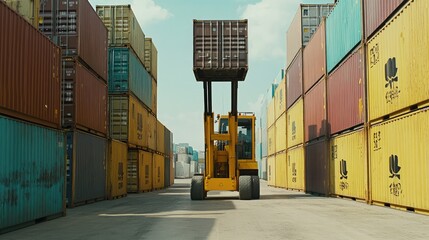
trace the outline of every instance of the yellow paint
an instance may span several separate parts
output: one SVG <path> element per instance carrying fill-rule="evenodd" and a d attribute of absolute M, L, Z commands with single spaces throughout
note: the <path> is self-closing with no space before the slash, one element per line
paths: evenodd
<path fill-rule="evenodd" d="M 108 199 L 112 199 L 114 197 L 125 195 L 127 194 L 127 144 L 119 141 L 114 140 L 110 140 L 108 149 L 107 170 L 107 195 Z"/>
<path fill-rule="evenodd" d="M 164 133 L 165 131 L 164 126 L 158 119 L 157 121 L 157 145 L 156 150 L 161 153 L 163 153 L 165 152 L 165 148 L 164 143 L 165 145 L 164 138 Z"/>
<path fill-rule="evenodd" d="M 275 157 L 275 178 L 276 176 L 275 185 L 276 187 L 285 188 L 287 187 L 287 177 L 286 158 L 286 152 L 282 152 L 284 153 L 276 154 Z"/>
<path fill-rule="evenodd" d="M 303 100 L 301 97 L 298 101 L 287 110 L 287 148 L 292 148 L 290 147 L 296 146 L 303 143 L 304 141 L 304 130 L 303 107 Z"/>
<path fill-rule="evenodd" d="M 40 0 L 4 0 L 4 1 L 8 6 L 14 10 L 20 15 L 37 29 L 38 29 L 41 18 L 39 18 L 40 2 Z"/>
<path fill-rule="evenodd" d="M 268 105 L 267 112 L 267 126 L 268 128 L 275 124 L 275 102 L 274 98 L 272 99 L 271 99 Z"/>
<path fill-rule="evenodd" d="M 258 169 L 258 163 L 256 161 L 252 160 L 239 160 L 238 163 L 238 169 L 242 170 L 243 169 Z"/>
<path fill-rule="evenodd" d="M 283 78 L 283 79 L 279 84 L 275 91 L 274 97 L 275 105 L 274 103 L 275 110 L 274 108 L 275 119 L 278 119 L 286 110 L 286 78 Z"/>
<path fill-rule="evenodd" d="M 275 154 L 276 148 L 276 129 L 275 125 L 274 125 L 269 128 L 268 129 L 268 140 L 267 138 L 268 144 L 268 155 L 272 155 Z"/>
<path fill-rule="evenodd" d="M 429 210 L 429 150 L 428 152 L 429 140 L 428 136 L 429 128 L 429 108 L 425 109 L 375 125 L 370 128 L 370 175 L 372 200 L 402 206 L 410 207 L 422 210 Z"/>
<path fill-rule="evenodd" d="M 367 189 L 367 164 L 365 135 L 363 129 L 357 131 L 337 136 L 331 139 L 330 143 L 331 177 L 331 182 L 332 192 L 337 195 L 360 199 L 367 199 L 366 195 Z"/>
<path fill-rule="evenodd" d="M 147 144 L 149 149 L 156 150 L 157 140 L 157 119 L 152 114 L 148 113 L 147 116 L 147 121 L 144 122 L 144 123 L 146 127 L 144 128 L 146 133 Z"/>
<path fill-rule="evenodd" d="M 369 114 L 370 120 L 375 120 L 398 111 L 405 110 L 410 106 L 429 99 L 429 80 L 428 82 L 429 70 L 428 66 L 429 58 L 429 30 L 429 16 L 428 12 L 429 6 L 429 1 L 423 0 L 411 1 L 372 39 L 368 42 L 367 59 L 369 106 Z M 390 61 L 390 75 L 386 76 L 386 67 Z"/>
<path fill-rule="evenodd" d="M 152 158 L 153 158 L 152 153 L 144 151 L 139 150 L 139 191 L 145 191 L 152 190 L 153 171 Z"/>
<path fill-rule="evenodd" d="M 153 169 L 153 188 L 155 189 L 159 189 L 164 188 L 164 172 L 165 174 L 164 166 L 165 162 L 164 161 L 164 157 L 158 154 L 153 153 L 153 164 L 152 162 Z"/>
<path fill-rule="evenodd" d="M 287 150 L 287 186 L 289 189 L 304 190 L 305 190 L 305 173 L 304 169 L 305 162 L 304 153 L 304 149 L 303 145 L 290 149 Z"/>
<path fill-rule="evenodd" d="M 275 130 L 276 128 L 275 135 L 275 150 L 276 154 L 278 152 L 285 151 L 286 149 L 286 113 L 283 113 L 277 120 L 275 124 Z"/>
<path fill-rule="evenodd" d="M 275 160 L 275 156 L 269 156 L 267 159 L 267 175 L 268 185 L 271 186 L 275 186 L 276 180 L 276 170 L 275 165 L 276 161 Z"/>
<path fill-rule="evenodd" d="M 206 178 L 205 181 L 205 190 L 208 191 L 218 190 L 219 191 L 236 191 L 237 189 L 237 182 L 235 179 L 225 178 Z"/>

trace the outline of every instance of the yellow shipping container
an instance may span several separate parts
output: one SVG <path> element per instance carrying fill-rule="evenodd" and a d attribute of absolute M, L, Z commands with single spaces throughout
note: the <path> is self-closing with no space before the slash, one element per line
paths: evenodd
<path fill-rule="evenodd" d="M 275 155 L 275 178 L 276 178 L 275 182 L 275 186 L 278 187 L 283 188 L 287 188 L 287 175 L 286 152 L 284 152 Z"/>
<path fill-rule="evenodd" d="M 165 174 L 164 167 L 165 164 L 164 157 L 158 154 L 153 154 L 153 189 L 160 189 L 164 188 L 164 172 Z"/>
<path fill-rule="evenodd" d="M 152 80 L 152 111 L 156 117 L 157 114 L 157 83 L 153 77 Z"/>
<path fill-rule="evenodd" d="M 147 132 L 146 133 L 147 140 L 149 149 L 156 150 L 157 142 L 157 121 L 156 117 L 149 113 L 147 114 L 148 118 L 147 117 L 148 121 L 145 122 L 146 128 L 145 128 Z"/>
<path fill-rule="evenodd" d="M 165 149 L 164 134 L 165 131 L 164 126 L 158 119 L 157 121 L 157 145 L 156 150 L 161 153 L 165 153 Z"/>
<path fill-rule="evenodd" d="M 276 137 L 275 139 L 276 133 L 276 129 L 275 125 L 274 125 L 269 128 L 268 129 L 268 140 L 267 138 L 268 144 L 268 156 L 275 154 L 276 150 Z"/>
<path fill-rule="evenodd" d="M 157 57 L 158 53 L 156 48 L 152 40 L 152 38 L 145 38 L 145 54 L 144 63 L 145 67 L 147 70 L 155 80 L 156 82 L 157 78 Z"/>
<path fill-rule="evenodd" d="M 20 15 L 37 29 L 39 28 L 39 23 L 40 19 L 39 18 L 40 0 L 3 0 L 6 4 Z"/>
<path fill-rule="evenodd" d="M 290 148 L 298 145 L 303 143 L 304 141 L 304 132 L 303 105 L 303 101 L 302 96 L 298 101 L 293 104 L 287 111 L 287 148 Z"/>
<path fill-rule="evenodd" d="M 332 192 L 337 195 L 360 199 L 367 199 L 367 166 L 366 147 L 365 134 L 363 129 L 350 133 L 348 133 L 333 137 L 330 144 L 331 168 L 331 182 Z"/>
<path fill-rule="evenodd" d="M 286 113 L 284 113 L 276 120 L 275 127 L 275 147 L 276 145 L 275 150 L 276 154 L 278 152 L 285 151 L 286 149 Z"/>
<path fill-rule="evenodd" d="M 283 79 L 279 84 L 275 91 L 274 98 L 275 104 L 274 102 L 275 107 L 274 111 L 275 117 L 275 119 L 278 119 L 286 110 L 286 78 L 283 78 Z"/>
<path fill-rule="evenodd" d="M 276 184 L 276 173 L 275 162 L 276 164 L 275 156 L 269 156 L 267 159 L 267 172 L 268 170 L 267 176 L 268 174 L 267 184 L 270 186 L 275 186 Z"/>
<path fill-rule="evenodd" d="M 171 153 L 170 158 L 170 185 L 171 187 L 174 183 L 175 174 L 173 153 Z"/>
<path fill-rule="evenodd" d="M 127 144 L 119 141 L 114 140 L 110 140 L 108 149 L 107 170 L 107 191 L 106 191 L 108 199 L 112 199 L 119 196 L 123 196 L 127 194 L 127 179 L 126 175 L 127 165 Z"/>
<path fill-rule="evenodd" d="M 275 102 L 274 98 L 272 99 L 271 99 L 268 105 L 267 112 L 267 128 L 271 127 L 275 122 Z"/>
<path fill-rule="evenodd" d="M 133 149 L 129 149 L 128 152 L 128 185 L 127 183 L 128 192 L 143 192 L 152 190 L 152 153 L 140 150 Z"/>
<path fill-rule="evenodd" d="M 429 129 L 429 107 L 425 109 L 375 125 L 370 128 L 370 173 L 371 191 L 372 201 L 387 203 L 394 205 L 409 207 L 429 211 L 429 150 L 428 152 L 429 141 L 428 135 Z"/>
<path fill-rule="evenodd" d="M 304 146 L 302 145 L 297 147 L 293 148 L 287 150 L 287 187 L 290 189 L 301 190 L 305 190 L 305 165 L 304 150 Z"/>
<path fill-rule="evenodd" d="M 420 103 L 429 99 L 429 81 L 427 80 L 428 74 L 429 50 L 429 16 L 428 12 L 429 6 L 429 1 L 423 0 L 411 1 L 381 30 L 368 42 L 367 64 L 368 78 L 369 108 L 369 116 L 371 121 L 382 118 L 387 115 L 398 111 L 407 110 L 412 106 Z"/>

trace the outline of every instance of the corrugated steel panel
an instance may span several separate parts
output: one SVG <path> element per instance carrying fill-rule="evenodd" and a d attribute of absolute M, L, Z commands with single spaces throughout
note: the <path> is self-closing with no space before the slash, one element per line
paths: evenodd
<path fill-rule="evenodd" d="M 275 185 L 276 187 L 285 188 L 287 187 L 287 175 L 286 152 L 282 152 L 284 153 L 276 154 L 275 157 L 275 176 L 276 180 L 275 181 Z"/>
<path fill-rule="evenodd" d="M 429 130 L 429 108 L 416 112 L 375 125 L 370 128 L 370 172 L 372 200 L 379 202 L 425 210 L 429 210 L 429 152 L 427 148 L 429 141 L 427 134 Z M 419 2 L 415 0 L 413 4 Z"/>
<path fill-rule="evenodd" d="M 332 190 L 331 192 L 337 195 L 366 200 L 368 192 L 367 185 L 367 162 L 365 134 L 363 128 L 354 132 L 340 135 L 331 138 L 330 145 L 331 171 L 332 184 L 331 186 Z"/>
<path fill-rule="evenodd" d="M 127 182 L 127 192 L 133 192 L 131 193 L 140 192 L 151 191 L 153 186 L 152 185 L 152 178 L 153 164 L 152 157 L 153 159 L 152 153 L 140 150 L 134 149 L 128 149 Z"/>
<path fill-rule="evenodd" d="M 327 116 L 326 108 L 325 83 L 325 79 L 320 80 L 304 97 L 304 122 L 305 142 L 327 135 L 327 123 L 326 114 Z"/>
<path fill-rule="evenodd" d="M 164 188 L 166 188 L 170 186 L 170 158 L 168 157 L 164 157 Z"/>
<path fill-rule="evenodd" d="M 84 204 L 88 201 L 97 200 L 101 200 L 105 198 L 106 182 L 106 167 L 107 139 L 79 131 L 71 131 L 66 133 L 67 147 L 67 206 L 72 207 Z"/>
<path fill-rule="evenodd" d="M 175 178 L 190 178 L 190 165 L 189 163 L 181 162 L 175 162 Z"/>
<path fill-rule="evenodd" d="M 61 128 L 60 115 L 60 62 L 61 57 L 60 49 L 41 34 L 17 14 L 1 2 L 0 5 L 0 77 L 0 113 L 47 126 L 57 128 Z"/>
<path fill-rule="evenodd" d="M 123 196 L 127 194 L 127 179 L 126 175 L 127 171 L 127 160 L 128 156 L 127 152 L 128 148 L 126 143 L 114 140 L 109 140 L 108 154 L 107 165 L 107 198 L 112 199 L 119 196 Z"/>
<path fill-rule="evenodd" d="M 273 155 L 267 158 L 268 178 L 267 182 L 268 186 L 275 186 L 276 184 L 276 169 L 275 165 L 276 161 L 275 160 L 275 156 Z"/>
<path fill-rule="evenodd" d="M 157 111 L 158 107 L 157 105 L 158 101 L 157 96 L 158 96 L 157 91 L 157 83 L 153 77 L 152 80 L 152 90 L 151 95 L 152 93 L 151 106 L 151 110 L 154 115 L 157 116 Z"/>
<path fill-rule="evenodd" d="M 194 20 L 193 25 L 193 63 L 194 73 L 197 81 L 244 81 L 248 68 L 248 24 L 247 19 L 243 20 Z"/>
<path fill-rule="evenodd" d="M 148 121 L 144 122 L 146 125 L 145 129 L 147 129 L 147 133 L 146 135 L 149 149 L 156 150 L 157 142 L 157 119 L 152 114 L 148 114 Z"/>
<path fill-rule="evenodd" d="M 141 101 L 148 107 L 152 109 L 152 79 L 151 77 L 133 51 L 129 48 L 109 48 L 109 93 L 129 93 L 130 91 Z"/>
<path fill-rule="evenodd" d="M 277 120 L 275 124 L 275 150 L 276 154 L 278 152 L 285 151 L 286 149 L 286 140 L 287 136 L 286 127 L 286 113 L 283 113 Z"/>
<path fill-rule="evenodd" d="M 272 126 L 275 122 L 275 99 L 273 98 L 269 100 L 269 102 L 267 110 L 267 126 L 268 128 Z"/>
<path fill-rule="evenodd" d="M 165 150 L 164 152 L 166 157 L 169 157 L 172 151 L 171 146 L 172 141 L 171 138 L 171 134 L 170 130 L 166 127 L 164 125 L 164 142 Z"/>
<path fill-rule="evenodd" d="M 107 30 L 106 28 L 90 4 L 88 0 L 63 0 L 61 1 L 55 1 L 55 5 L 53 5 L 54 1 L 41 1 L 40 10 L 40 19 L 39 30 L 59 45 L 63 50 L 62 52 L 63 56 L 74 57 L 78 56 L 88 65 L 90 70 L 94 71 L 98 75 L 105 81 L 107 80 Z"/>
<path fill-rule="evenodd" d="M 102 5 L 96 5 L 96 11 L 99 17 L 104 24 L 108 31 L 108 46 L 116 46 L 131 47 L 134 51 L 142 63 L 144 61 L 145 47 L 145 35 L 142 30 L 137 19 L 134 14 L 132 10 L 130 5 L 118 5 L 114 6 Z"/>
<path fill-rule="evenodd" d="M 174 185 L 175 173 L 174 163 L 174 159 L 172 155 L 170 155 L 170 186 Z M 202 172 L 204 172 L 203 170 Z"/>
<path fill-rule="evenodd" d="M 36 28 L 38 29 L 39 21 L 39 16 L 40 0 L 4 0 L 5 3 L 11 8 L 15 11 Z"/>
<path fill-rule="evenodd" d="M 263 157 L 261 161 L 261 165 L 260 166 L 262 174 L 263 175 L 259 178 L 266 180 L 267 180 L 267 157 Z"/>
<path fill-rule="evenodd" d="M 369 114 L 369 119 L 374 120 L 385 117 L 387 115 L 402 110 L 409 110 L 410 106 L 414 105 L 429 99 L 429 81 L 427 81 L 429 56 L 429 41 L 424 40 L 429 38 L 429 32 L 421 29 L 429 29 L 429 21 L 427 11 L 429 5 L 429 1 L 411 1 L 378 33 L 368 42 L 367 63 L 368 74 Z"/>
<path fill-rule="evenodd" d="M 364 8 L 364 12 L 365 16 L 364 20 L 365 26 L 365 38 L 368 39 L 378 28 L 382 26 L 382 25 L 388 18 L 390 16 L 397 10 L 399 6 L 408 1 L 409 0 L 388 0 L 390 1 L 382 0 L 363 0 Z"/>
<path fill-rule="evenodd" d="M 314 84 L 326 74 L 326 54 L 325 31 L 325 20 L 323 20 L 317 30 L 308 44 L 303 51 L 303 75 L 304 93 L 308 91 Z"/>
<path fill-rule="evenodd" d="M 329 73 L 334 69 L 361 40 L 362 38 L 362 24 L 361 1 L 355 0 L 339 0 L 332 11 L 327 18 L 326 23 L 326 43 L 327 69 Z"/>
<path fill-rule="evenodd" d="M 291 148 L 292 147 L 303 143 L 304 141 L 304 107 L 303 98 L 301 98 L 292 106 L 287 111 L 287 148 Z"/>
<path fill-rule="evenodd" d="M 145 38 L 145 53 L 144 64 L 147 70 L 151 75 L 156 82 L 157 80 L 157 64 L 158 56 L 157 58 L 158 53 L 155 45 L 153 42 L 152 38 Z"/>
<path fill-rule="evenodd" d="M 303 69 L 302 60 L 303 62 L 302 55 L 302 51 L 300 50 L 297 55 L 296 57 L 287 70 L 286 75 L 286 83 L 287 81 L 286 90 L 286 96 L 287 110 L 302 94 L 303 89 L 302 76 Z"/>
<path fill-rule="evenodd" d="M 288 67 L 296 55 L 300 48 L 306 46 L 315 32 L 323 18 L 327 16 L 333 7 L 333 4 L 300 4 L 296 14 L 289 27 L 286 34 L 287 42 L 287 62 L 286 66 Z"/>
<path fill-rule="evenodd" d="M 156 189 L 160 189 L 164 188 L 164 172 L 165 174 L 164 165 L 165 164 L 164 157 L 162 156 L 154 153 L 153 156 L 153 188 Z"/>
<path fill-rule="evenodd" d="M 268 128 L 268 156 L 275 154 L 276 150 L 276 128 L 274 124 L 272 127 Z"/>
<path fill-rule="evenodd" d="M 0 168 L 0 191 L 1 201 L 0 210 L 1 214 L 0 223 L 0 232 L 7 231 L 7 229 L 23 223 L 32 222 L 47 216 L 60 215 L 65 215 L 65 156 L 64 137 L 63 132 L 19 121 L 2 116 L 0 116 L 0 151 L 1 155 Z M 0 3 L 0 8 L 3 8 L 3 3 Z"/>
<path fill-rule="evenodd" d="M 305 190 L 305 165 L 304 150 L 304 146 L 302 145 L 295 148 L 288 149 L 287 152 L 287 188 L 292 189 L 301 190 Z"/>
<path fill-rule="evenodd" d="M 364 55 L 362 47 L 353 53 L 335 70 L 328 76 L 327 90 L 328 117 L 331 135 L 364 123 L 365 119 L 365 104 L 364 93 L 365 89 L 364 66 Z"/>
<path fill-rule="evenodd" d="M 107 84 L 98 78 L 77 60 L 63 60 L 62 63 L 63 80 L 62 85 L 62 124 L 64 128 L 73 128 L 77 127 L 86 131 L 91 130 L 103 135 L 107 134 Z"/>
<path fill-rule="evenodd" d="M 328 148 L 329 142 L 326 140 L 320 140 L 322 141 L 311 142 L 305 146 L 305 175 L 306 191 L 312 193 L 317 193 L 326 195 L 329 194 L 329 186 L 330 180 L 329 163 Z"/>
<path fill-rule="evenodd" d="M 156 132 L 157 134 L 156 139 L 157 143 L 156 146 L 156 150 L 161 153 L 165 153 L 164 129 L 164 125 L 158 120 L 157 121 L 157 125 Z"/>
<path fill-rule="evenodd" d="M 274 105 L 275 109 L 274 108 L 275 119 L 277 120 L 286 110 L 286 80 L 284 77 L 283 79 L 279 84 L 276 90 L 275 91 L 274 99 L 275 103 Z"/>

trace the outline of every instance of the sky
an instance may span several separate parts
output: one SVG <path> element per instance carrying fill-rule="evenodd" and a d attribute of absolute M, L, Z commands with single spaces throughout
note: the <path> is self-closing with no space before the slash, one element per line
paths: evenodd
<path fill-rule="evenodd" d="M 286 63 L 286 32 L 297 10 L 300 3 L 333 3 L 335 0 L 89 0 L 92 6 L 101 5 L 126 5 L 130 4 L 146 36 L 152 38 L 158 50 L 158 73 L 157 86 L 158 101 L 157 118 L 173 133 L 174 143 L 188 143 L 195 149 L 204 151 L 203 114 L 203 84 L 196 81 L 192 71 L 193 67 L 193 19 L 222 20 L 248 19 L 249 65 L 249 70 L 245 81 L 239 83 L 238 92 L 238 112 L 255 112 L 257 119 L 259 113 L 262 100 L 269 87 Z M 230 109 L 230 83 L 213 83 L 213 110 L 215 114 L 227 114 Z"/>

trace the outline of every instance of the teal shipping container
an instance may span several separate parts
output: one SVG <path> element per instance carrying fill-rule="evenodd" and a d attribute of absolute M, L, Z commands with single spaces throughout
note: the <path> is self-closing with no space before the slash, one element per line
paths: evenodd
<path fill-rule="evenodd" d="M 122 48 L 109 48 L 109 74 L 108 79 L 109 94 L 118 94 L 131 92 L 142 102 L 152 110 L 152 79 L 150 75 L 146 70 L 143 65 L 132 50 L 128 48 L 120 47 Z"/>
<path fill-rule="evenodd" d="M 0 226 L 0 234 L 14 229 L 46 219 L 65 215 L 65 152 L 64 135 L 62 131 L 52 129 L 0 116 Z"/>
<path fill-rule="evenodd" d="M 328 73 L 332 71 L 360 42 L 362 38 L 362 24 L 361 5 L 361 1 L 355 0 L 339 0 L 330 14 L 327 18 L 326 23 L 326 45 L 327 67 Z"/>
<path fill-rule="evenodd" d="M 194 161 L 198 161 L 198 151 L 194 150 L 193 151 L 193 155 L 192 160 Z"/>

